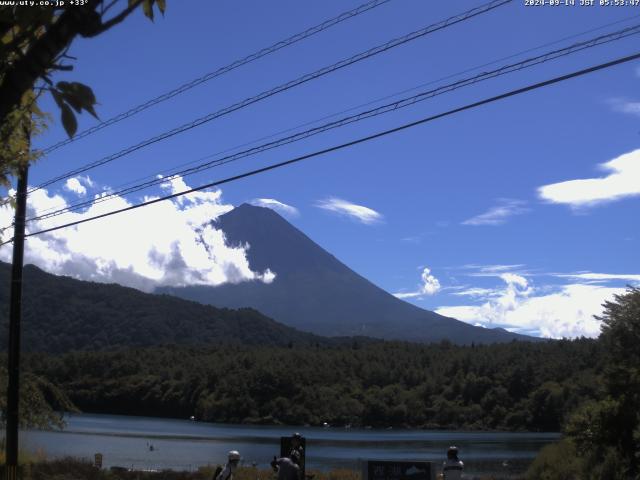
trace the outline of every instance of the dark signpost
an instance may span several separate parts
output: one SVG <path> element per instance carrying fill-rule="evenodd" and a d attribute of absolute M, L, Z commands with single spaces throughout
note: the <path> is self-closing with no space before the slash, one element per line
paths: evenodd
<path fill-rule="evenodd" d="M 435 480 L 435 465 L 430 462 L 414 461 L 393 461 L 371 460 L 364 463 L 363 480 Z"/>
<path fill-rule="evenodd" d="M 306 437 L 299 437 L 299 447 L 295 448 L 300 455 L 299 464 L 301 471 L 301 479 L 305 479 L 306 472 L 305 471 L 306 443 Z M 293 444 L 294 440 L 292 436 L 285 437 L 280 437 L 280 457 L 289 457 L 290 453 L 294 448 Z"/>

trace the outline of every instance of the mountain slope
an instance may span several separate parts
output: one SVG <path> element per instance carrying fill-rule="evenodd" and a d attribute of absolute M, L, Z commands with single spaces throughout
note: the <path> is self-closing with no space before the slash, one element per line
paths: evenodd
<path fill-rule="evenodd" d="M 253 271 L 263 271 L 268 268 L 277 274 L 272 284 L 256 281 L 222 285 L 217 287 L 199 286 L 176 288 L 164 288 L 159 291 L 203 303 L 233 308 L 252 307 L 285 324 L 321 335 L 363 335 L 380 338 L 427 342 L 448 339 L 456 343 L 489 343 L 533 338 L 513 334 L 502 329 L 484 329 L 416 307 L 389 294 L 350 269 L 270 209 L 243 204 L 218 219 L 216 226 L 224 231 L 230 245 L 249 243 L 248 258 Z"/>
<path fill-rule="evenodd" d="M 282 325 L 252 309 L 235 310 L 221 309 L 165 295 L 149 294 L 118 285 L 87 282 L 49 274 L 32 265 L 26 265 L 24 272 L 22 335 L 22 348 L 26 351 L 39 351 L 57 353 L 73 350 L 95 350 L 125 346 L 146 346 L 172 344 L 194 345 L 219 344 L 273 345 L 333 343 L 341 340 L 332 341 Z M 0 351 L 7 347 L 10 265 L 0 261 Z"/>

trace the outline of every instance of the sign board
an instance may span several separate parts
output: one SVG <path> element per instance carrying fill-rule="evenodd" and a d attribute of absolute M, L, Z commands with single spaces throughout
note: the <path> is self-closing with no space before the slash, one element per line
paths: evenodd
<path fill-rule="evenodd" d="M 94 466 L 99 469 L 103 468 L 102 467 L 103 459 L 103 455 L 100 453 L 96 453 L 94 456 Z"/>
<path fill-rule="evenodd" d="M 436 480 L 436 466 L 432 462 L 414 461 L 394 461 L 370 460 L 363 463 L 363 474 L 362 478 L 365 480 Z"/>
<path fill-rule="evenodd" d="M 280 437 L 280 457 L 289 457 L 289 456 L 294 448 L 292 435 L 287 437 Z M 301 437 L 299 443 L 299 447 L 296 449 L 300 455 L 299 465 L 301 470 L 301 479 L 305 479 L 305 469 L 306 447 L 306 437 Z"/>

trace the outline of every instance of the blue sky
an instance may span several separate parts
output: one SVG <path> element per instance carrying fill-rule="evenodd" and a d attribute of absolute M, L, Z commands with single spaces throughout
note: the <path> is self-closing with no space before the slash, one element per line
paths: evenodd
<path fill-rule="evenodd" d="M 51 271 L 95 280 L 116 281 L 149 290 L 155 282 L 215 283 L 233 278 L 277 281 L 277 272 L 251 272 L 239 250 L 228 248 L 219 232 L 207 231 L 208 241 L 218 249 L 213 262 L 191 242 L 174 244 L 172 238 L 243 202 L 269 205 L 346 264 L 386 290 L 420 306 L 476 324 L 553 337 L 597 336 L 598 324 L 592 318 L 602 301 L 640 282 L 638 208 L 640 204 L 640 62 L 636 61 L 469 111 L 286 168 L 229 184 L 218 191 L 147 211 L 141 216 L 128 215 L 39 240 L 30 239 L 28 259 Z M 31 197 L 33 211 L 73 202 L 183 164 L 527 50 L 615 22 L 621 22 L 478 70 L 473 74 L 640 22 L 640 7 L 529 6 L 515 2 L 318 79 L 95 169 L 70 182 L 57 184 Z M 102 120 L 363 3 L 349 0 L 320 2 L 198 1 L 169 1 L 166 17 L 149 22 L 140 12 L 99 38 L 74 42 L 75 72 L 57 75 L 56 80 L 77 80 L 94 87 Z M 30 184 L 35 184 L 394 38 L 477 6 L 483 2 L 394 0 L 301 42 L 202 85 L 130 119 L 55 151 L 31 169 Z M 637 52 L 637 36 L 427 100 L 420 104 L 180 180 L 195 186 L 392 127 L 558 75 Z M 106 210 L 181 187 L 177 182 L 100 205 Z M 48 132 L 34 141 L 43 148 L 66 137 L 56 119 Z M 167 270 L 175 253 L 197 273 L 177 275 Z M 97 122 L 85 114 L 79 118 L 81 131 Z M 42 107 L 58 116 L 49 98 L 43 98 Z M 463 78 L 458 75 L 422 90 Z M 10 252 L 4 246 L 0 254 L 6 260 Z"/>

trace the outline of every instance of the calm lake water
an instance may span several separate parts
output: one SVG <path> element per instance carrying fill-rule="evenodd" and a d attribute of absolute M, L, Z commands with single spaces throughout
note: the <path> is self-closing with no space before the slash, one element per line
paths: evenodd
<path fill-rule="evenodd" d="M 103 466 L 107 468 L 114 465 L 135 468 L 192 470 L 204 465 L 223 463 L 228 450 L 236 449 L 241 452 L 244 464 L 266 467 L 273 456 L 279 453 L 279 438 L 299 430 L 307 439 L 307 469 L 359 468 L 359 459 L 401 460 L 405 459 L 442 462 L 448 446 L 454 444 L 459 447 L 461 459 L 466 463 L 465 471 L 472 475 L 494 473 L 507 478 L 511 475 L 522 473 L 543 446 L 559 438 L 558 433 L 513 433 L 438 431 L 394 429 L 390 430 L 301 427 L 279 427 L 214 424 L 184 420 L 108 415 L 79 414 L 67 416 L 67 427 L 62 431 L 29 430 L 21 432 L 20 438 L 22 447 L 32 451 L 43 451 L 49 458 L 69 456 L 91 459 L 97 451 L 103 454 Z"/>

